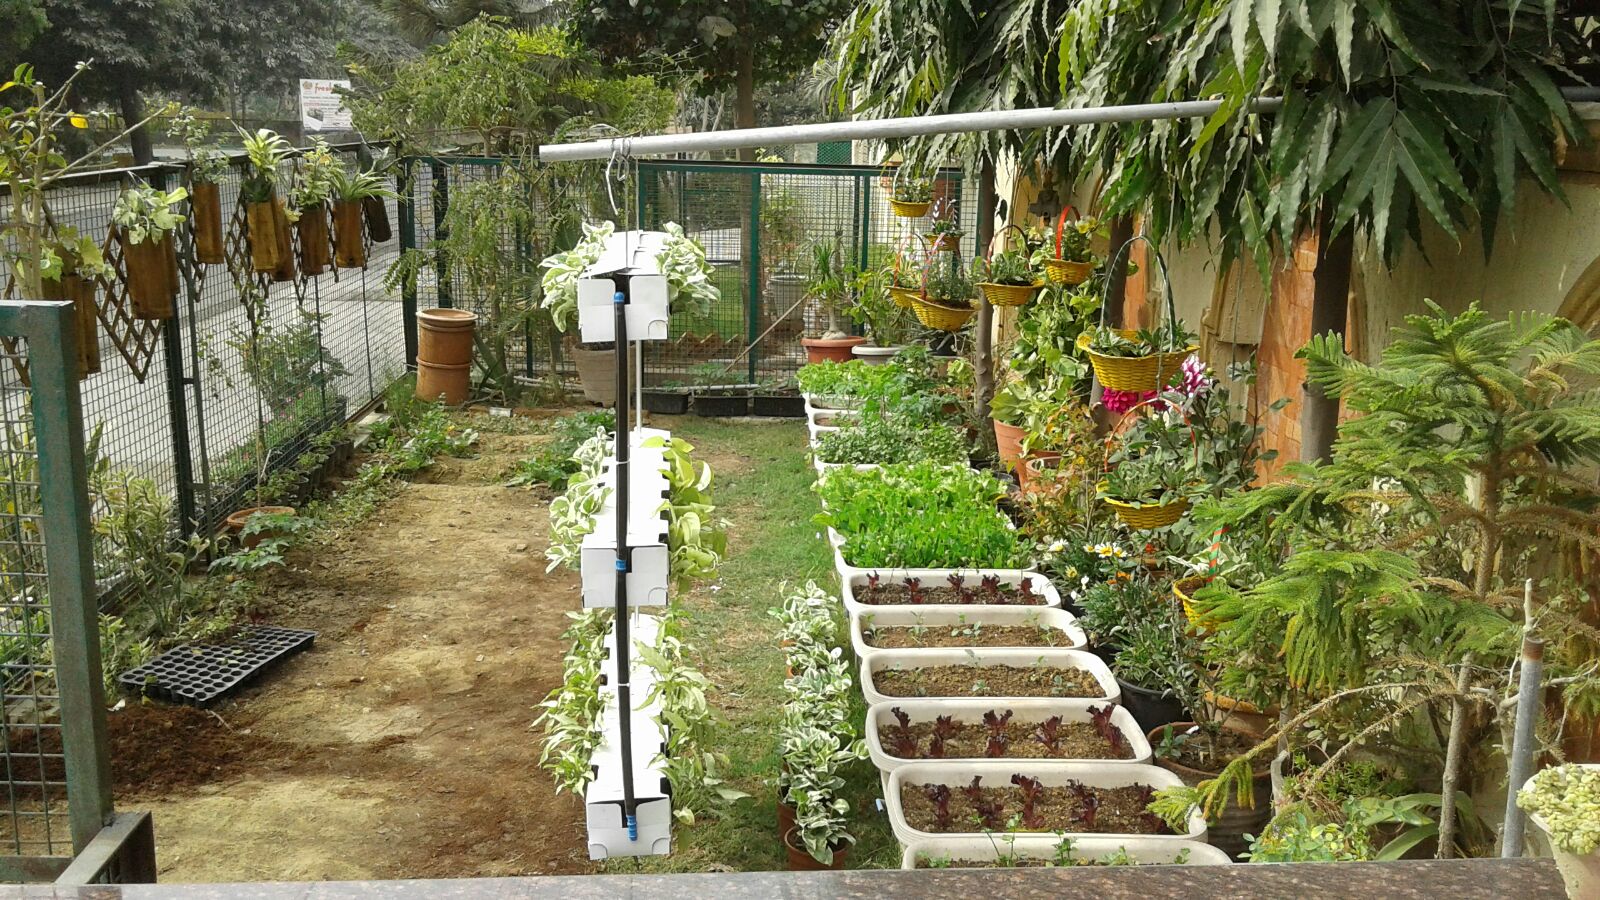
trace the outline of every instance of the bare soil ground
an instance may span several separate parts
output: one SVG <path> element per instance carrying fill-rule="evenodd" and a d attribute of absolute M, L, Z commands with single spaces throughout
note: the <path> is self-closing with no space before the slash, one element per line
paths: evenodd
<path fill-rule="evenodd" d="M 554 795 L 550 780 L 537 767 L 536 703 L 560 681 L 566 611 L 577 608 L 577 577 L 561 572 L 545 575 L 546 496 L 501 485 L 502 474 L 540 437 L 488 433 L 473 460 L 441 460 L 345 539 L 300 555 L 265 588 L 272 623 L 319 630 L 316 645 L 213 713 L 143 704 L 111 715 L 118 807 L 154 812 L 161 881 L 190 882 L 493 876 L 589 872 L 580 798 Z"/>

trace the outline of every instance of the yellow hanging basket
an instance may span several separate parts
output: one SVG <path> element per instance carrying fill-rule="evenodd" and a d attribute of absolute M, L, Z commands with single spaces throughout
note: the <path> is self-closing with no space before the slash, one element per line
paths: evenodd
<path fill-rule="evenodd" d="M 1043 264 L 1050 282 L 1063 285 L 1074 286 L 1085 283 L 1093 275 L 1094 263 L 1090 262 L 1077 262 L 1058 259 L 1046 259 Z"/>
<path fill-rule="evenodd" d="M 931 302 L 917 293 L 912 299 L 913 309 L 918 320 L 928 328 L 950 332 L 959 331 L 976 312 L 972 308 L 960 309 L 945 306 Z"/>
<path fill-rule="evenodd" d="M 913 308 L 915 299 L 919 292 L 915 289 L 895 286 L 889 288 L 889 292 L 897 307 L 906 308 Z"/>
<path fill-rule="evenodd" d="M 946 232 L 937 235 L 923 234 L 919 235 L 925 245 L 928 252 L 953 252 L 958 251 L 961 234 L 956 232 Z"/>
<path fill-rule="evenodd" d="M 1040 281 L 1029 285 L 1018 285 L 983 282 L 977 284 L 992 305 L 1002 307 L 1019 307 L 1029 302 L 1046 285 Z"/>
<path fill-rule="evenodd" d="M 1178 374 L 1183 361 L 1199 349 L 1193 346 L 1177 351 L 1170 351 L 1139 357 L 1106 356 L 1089 348 L 1093 338 L 1093 331 L 1085 331 L 1077 338 L 1077 345 L 1089 356 L 1096 378 L 1104 388 L 1117 391 L 1141 393 L 1156 391 Z M 1136 338 L 1138 331 L 1131 329 L 1118 329 L 1118 333 L 1130 340 Z"/>
<path fill-rule="evenodd" d="M 931 202 L 910 202 L 890 199 L 890 206 L 896 216 L 904 218 L 920 218 L 927 215 L 931 207 Z"/>
<path fill-rule="evenodd" d="M 1206 581 L 1203 577 L 1192 577 L 1176 581 L 1172 587 L 1172 593 L 1181 603 L 1188 621 L 1194 626 L 1214 631 L 1215 621 L 1202 616 L 1196 607 L 1191 594 L 1205 585 Z"/>
<path fill-rule="evenodd" d="M 1113 509 L 1120 521 L 1133 530 L 1151 530 L 1172 525 L 1181 519 L 1191 505 L 1187 497 L 1163 505 L 1143 504 L 1134 504 L 1108 497 L 1102 497 L 1103 502 Z M 1106 486 L 1103 481 L 1098 484 L 1103 493 Z"/>

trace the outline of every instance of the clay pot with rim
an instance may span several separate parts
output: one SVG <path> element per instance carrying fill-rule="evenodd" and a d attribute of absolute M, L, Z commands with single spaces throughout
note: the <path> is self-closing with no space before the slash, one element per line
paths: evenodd
<path fill-rule="evenodd" d="M 220 190 L 217 184 L 212 182 L 197 181 L 190 186 L 190 200 L 194 242 L 195 261 L 201 264 L 220 264 L 226 261 Z"/>
<path fill-rule="evenodd" d="M 1046 465 L 1061 460 L 1062 454 L 1052 451 L 1032 451 L 1025 456 L 1016 470 L 1019 487 L 1023 492 L 1030 492 L 1032 487 L 1036 480 L 1048 480 L 1049 476 L 1046 472 Z"/>
<path fill-rule="evenodd" d="M 776 806 L 778 833 L 781 839 L 792 832 L 795 827 L 795 808 L 780 797 Z"/>
<path fill-rule="evenodd" d="M 295 229 L 299 239 L 301 259 L 299 268 L 306 276 L 316 276 L 327 272 L 332 266 L 328 211 L 325 205 L 319 204 L 301 211 L 299 219 L 295 223 Z"/>
<path fill-rule="evenodd" d="M 614 347 L 606 349 L 588 349 L 577 343 L 567 345 L 567 350 L 577 369 L 582 390 L 587 400 L 605 407 L 615 406 L 616 402 L 616 351 Z M 630 366 L 630 379 L 637 378 Z"/>
<path fill-rule="evenodd" d="M 790 871 L 835 871 L 844 869 L 849 847 L 848 842 L 834 848 L 832 864 L 824 864 L 815 859 L 799 842 L 797 828 L 791 828 L 785 834 L 783 839 Z"/>
<path fill-rule="evenodd" d="M 1236 797 L 1230 795 L 1228 805 L 1216 820 L 1208 823 L 1207 841 L 1236 859 L 1250 848 L 1244 834 L 1259 835 L 1273 814 L 1270 760 L 1263 760 L 1258 768 L 1252 768 L 1251 785 L 1253 806 L 1248 808 L 1238 805 Z M 1206 780 L 1214 778 L 1222 771 L 1203 771 L 1157 754 L 1152 760 L 1155 764 L 1179 776 L 1186 785 L 1193 787 Z M 1149 729 L 1147 737 L 1152 747 L 1159 747 L 1164 733 L 1170 727 L 1176 734 L 1198 727 L 1192 722 L 1173 722 Z M 1261 734 L 1224 725 L 1223 729 L 1240 735 L 1253 743 L 1261 738 Z"/>
<path fill-rule="evenodd" d="M 333 205 L 334 262 L 340 269 L 365 268 L 367 260 L 363 231 L 363 209 L 360 201 L 340 200 Z"/>
<path fill-rule="evenodd" d="M 852 349 L 867 342 L 865 337 L 852 336 L 841 338 L 801 338 L 801 344 L 806 348 L 809 363 L 819 363 L 827 361 L 842 363 L 852 360 Z"/>
<path fill-rule="evenodd" d="M 1021 445 L 1028 433 L 1024 427 L 1009 424 L 997 419 L 992 419 L 996 439 L 999 459 L 1005 468 L 1015 470 L 1020 464 L 1023 457 Z"/>
<path fill-rule="evenodd" d="M 419 344 L 417 359 L 418 373 L 416 393 L 419 398 L 430 401 L 441 398 L 448 405 L 463 405 L 469 397 L 473 341 L 477 315 L 471 311 L 446 308 L 420 310 L 417 315 Z"/>
<path fill-rule="evenodd" d="M 869 344 L 861 344 L 851 348 L 851 355 L 868 365 L 884 365 L 891 361 L 895 355 L 904 349 L 903 345 L 886 347 Z"/>
<path fill-rule="evenodd" d="M 236 536 L 240 535 L 249 518 L 258 513 L 268 515 L 296 515 L 296 508 L 289 506 L 262 506 L 236 510 L 224 519 L 224 530 L 230 535 Z M 255 549 L 261 541 L 279 535 L 269 530 L 241 538 L 242 547 L 247 550 Z"/>

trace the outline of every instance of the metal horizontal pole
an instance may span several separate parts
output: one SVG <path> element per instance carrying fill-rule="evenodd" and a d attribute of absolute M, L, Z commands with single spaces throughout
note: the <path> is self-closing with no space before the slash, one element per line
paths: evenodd
<path fill-rule="evenodd" d="M 619 156 L 644 156 L 748 149 L 780 145 L 852 140 L 879 140 L 956 133 L 1062 127 L 1212 116 L 1221 106 L 1220 99 L 1080 108 L 1049 107 L 740 129 L 713 132 L 624 137 L 585 142 L 540 146 L 539 153 L 542 163 L 602 159 Z M 1600 88 L 1568 88 L 1561 92 L 1571 102 L 1600 100 Z M 1283 98 L 1259 98 L 1251 104 L 1251 112 L 1269 114 L 1282 107 Z"/>

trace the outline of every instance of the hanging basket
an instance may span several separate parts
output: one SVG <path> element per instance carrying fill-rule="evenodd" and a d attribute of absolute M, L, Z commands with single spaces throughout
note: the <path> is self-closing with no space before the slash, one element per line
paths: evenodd
<path fill-rule="evenodd" d="M 190 195 L 195 257 L 196 262 L 208 265 L 226 263 L 226 258 L 219 186 L 215 182 L 196 181 L 191 187 Z"/>
<path fill-rule="evenodd" d="M 1060 259 L 1048 259 L 1044 261 L 1044 269 L 1051 282 L 1062 285 L 1075 286 L 1087 282 L 1093 274 L 1094 266 L 1093 262 L 1077 262 Z"/>
<path fill-rule="evenodd" d="M 1172 585 L 1172 593 L 1180 602 L 1187 618 L 1191 625 L 1208 630 L 1215 630 L 1215 620 L 1204 617 L 1195 605 L 1192 594 L 1206 585 L 1207 579 L 1201 576 L 1197 576 L 1178 580 Z"/>
<path fill-rule="evenodd" d="M 913 308 L 915 301 L 918 296 L 918 290 L 911 288 L 905 288 L 896 286 L 889 289 L 890 294 L 896 306 L 902 308 Z"/>
<path fill-rule="evenodd" d="M 1136 505 L 1112 498 L 1102 498 L 1104 503 L 1114 510 L 1119 520 L 1133 530 L 1151 530 L 1169 526 L 1179 521 L 1189 508 L 1190 502 L 1186 497 L 1163 505 Z M 1106 483 L 1100 482 L 1100 488 L 1104 489 Z"/>
<path fill-rule="evenodd" d="M 1040 281 L 1029 285 L 1020 285 L 979 282 L 978 286 L 992 305 L 1000 307 L 1020 307 L 1031 301 L 1044 286 L 1044 282 Z"/>
<path fill-rule="evenodd" d="M 364 268 L 368 259 L 363 234 L 363 207 L 361 201 L 341 200 L 334 203 L 333 212 L 335 263 L 341 269 Z"/>
<path fill-rule="evenodd" d="M 1193 346 L 1177 351 L 1169 351 L 1138 357 L 1107 356 L 1090 349 L 1094 333 L 1087 331 L 1078 336 L 1077 345 L 1089 356 L 1096 378 L 1104 388 L 1124 392 L 1145 393 L 1157 390 L 1178 373 L 1184 360 L 1199 349 Z M 1118 333 L 1131 340 L 1137 336 L 1137 331 L 1132 329 L 1117 329 Z"/>
<path fill-rule="evenodd" d="M 135 318 L 143 320 L 161 320 L 170 318 L 175 314 L 176 278 L 176 259 L 169 259 L 174 248 L 169 235 L 159 239 L 152 238 L 137 244 L 131 242 L 125 232 L 119 231 L 118 238 L 121 244 L 126 280 L 127 294 L 132 304 Z"/>
<path fill-rule="evenodd" d="M 252 268 L 256 273 L 271 273 L 280 266 L 278 229 L 279 221 L 275 200 L 246 203 L 246 228 Z"/>
<path fill-rule="evenodd" d="M 929 253 L 946 252 L 954 252 L 958 251 L 962 233 L 958 232 L 946 232 L 937 235 L 923 234 L 919 235 Z"/>
<path fill-rule="evenodd" d="M 891 199 L 890 204 L 892 211 L 897 217 L 906 218 L 921 218 L 927 215 L 932 205 L 931 201 L 919 202 L 910 202 Z"/>
<path fill-rule="evenodd" d="M 953 332 L 960 330 L 973 316 L 977 310 L 971 308 L 959 309 L 945 306 L 932 302 L 919 294 L 912 299 L 915 315 L 922 324 L 932 329 Z"/>

